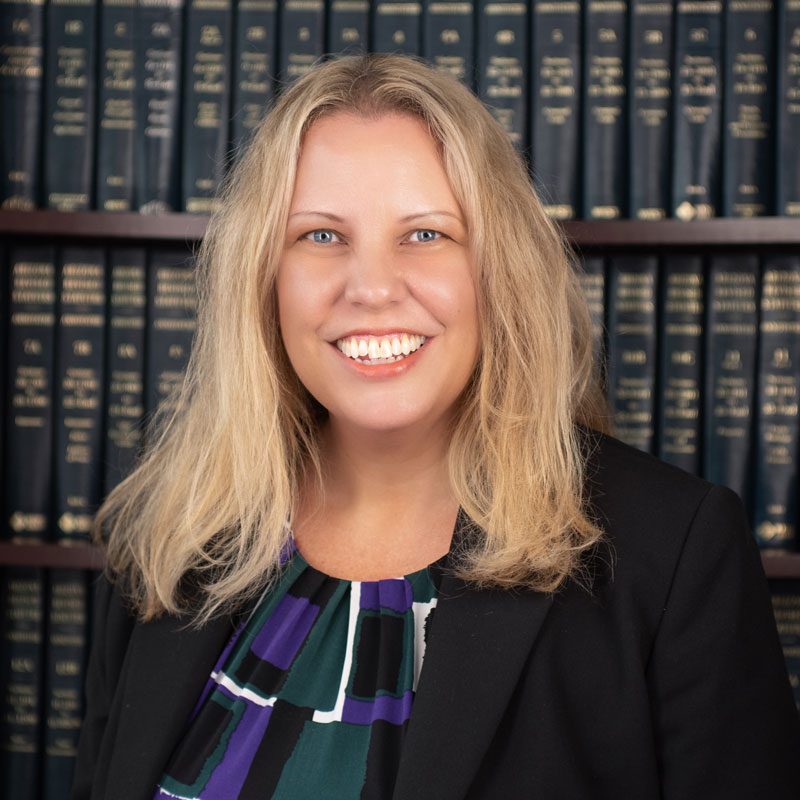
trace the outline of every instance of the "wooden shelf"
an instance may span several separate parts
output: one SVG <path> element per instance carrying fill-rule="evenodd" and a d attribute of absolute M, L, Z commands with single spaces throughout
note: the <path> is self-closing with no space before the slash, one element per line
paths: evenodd
<path fill-rule="evenodd" d="M 5 542 L 0 544 L 0 566 L 4 565 L 86 569 L 93 570 L 102 570 L 105 558 L 101 549 L 93 545 L 77 543 L 69 545 L 53 544 L 22 544 Z M 761 555 L 767 577 L 771 579 L 800 579 L 800 553 L 788 553 L 768 552 Z"/>
<path fill-rule="evenodd" d="M 784 217 L 761 217 L 757 218 L 722 218 L 703 221 L 684 222 L 674 219 L 648 222 L 637 220 L 590 221 L 569 221 L 562 224 L 569 239 L 581 248 L 613 247 L 617 248 L 642 247 L 800 246 L 800 218 Z M 202 239 L 208 220 L 206 216 L 179 213 L 156 215 L 146 215 L 135 213 L 79 212 L 71 213 L 46 210 L 27 211 L 0 211 L 0 235 L 43 236 L 66 238 L 96 238 L 120 241 L 155 241 L 193 243 Z"/>

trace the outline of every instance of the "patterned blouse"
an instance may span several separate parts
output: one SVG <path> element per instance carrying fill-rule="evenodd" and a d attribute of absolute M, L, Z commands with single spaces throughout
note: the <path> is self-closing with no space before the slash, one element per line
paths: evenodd
<path fill-rule="evenodd" d="M 223 650 L 154 795 L 154 800 L 173 798 L 226 800 L 251 798 L 283 800 L 329 800 L 391 797 L 405 734 L 424 657 L 427 629 L 433 614 L 445 556 L 434 564 L 406 576 L 372 581 L 350 581 L 331 577 L 310 566 L 291 542 L 285 571 L 277 587 L 262 597 L 247 620 L 241 624 Z"/>

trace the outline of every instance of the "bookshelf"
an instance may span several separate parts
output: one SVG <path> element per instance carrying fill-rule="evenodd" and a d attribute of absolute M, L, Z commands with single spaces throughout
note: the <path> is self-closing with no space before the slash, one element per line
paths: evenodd
<path fill-rule="evenodd" d="M 800 248 L 800 219 L 785 217 L 763 217 L 745 219 L 725 218 L 688 222 L 672 219 L 650 222 L 636 220 L 600 221 L 577 220 L 561 223 L 568 238 L 579 252 L 589 252 L 599 249 L 643 248 L 673 250 L 686 247 L 696 251 L 724 248 Z M 90 241 L 94 244 L 167 243 L 195 246 L 202 238 L 209 219 L 205 216 L 182 213 L 151 215 L 132 213 L 77 212 L 67 213 L 52 210 L 4 211 L 0 212 L 0 237 Z M 99 570 L 103 565 L 102 550 L 89 544 L 10 543 L 0 543 L 0 565 L 29 566 Z M 761 559 L 769 579 L 800 579 L 800 553 L 764 552 Z"/>

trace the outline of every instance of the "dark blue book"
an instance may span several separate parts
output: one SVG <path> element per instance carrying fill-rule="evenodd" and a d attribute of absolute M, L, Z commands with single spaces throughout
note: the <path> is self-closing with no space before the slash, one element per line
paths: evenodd
<path fill-rule="evenodd" d="M 660 220 L 670 215 L 670 181 L 672 88 L 673 20 L 674 3 L 660 0 L 631 0 L 630 38 L 631 42 L 629 121 L 630 140 L 629 157 L 629 217 L 643 220 Z"/>
<path fill-rule="evenodd" d="M 42 122 L 42 100 L 44 65 L 44 37 L 45 5 L 35 0 L 20 0 L 16 2 L 4 2 L 0 25 L 0 209 L 32 210 L 38 205 L 41 167 L 40 151 Z"/>
<path fill-rule="evenodd" d="M 656 354 L 656 314 L 658 271 L 658 257 L 649 255 L 627 254 L 615 254 L 609 260 L 608 325 L 608 399 L 614 418 L 615 435 L 623 441 L 646 452 L 653 452 L 655 443 L 655 385 L 657 369 Z"/>
<path fill-rule="evenodd" d="M 800 108 L 797 103 L 800 96 L 800 37 L 796 34 L 800 27 L 800 5 L 794 0 L 778 0 L 777 10 L 776 129 L 776 214 L 800 217 L 800 150 L 797 145 L 800 140 Z"/>
<path fill-rule="evenodd" d="M 748 511 L 752 512 L 751 498 L 754 437 L 754 408 L 755 404 L 759 265 L 757 255 L 749 253 L 716 253 L 710 256 L 707 293 L 704 444 L 704 478 L 726 486 L 738 493 Z"/>
<path fill-rule="evenodd" d="M 44 570 L 39 568 L 0 566 L 0 797 L 16 800 L 40 800 L 42 757 L 41 743 L 43 708 L 42 684 L 44 663 L 44 614 L 45 592 Z"/>
<path fill-rule="evenodd" d="M 704 265 L 701 255 L 673 253 L 663 257 L 659 317 L 658 426 L 658 458 L 699 476 L 702 469 L 702 419 L 704 304 Z"/>
<path fill-rule="evenodd" d="M 142 445 L 142 427 L 144 415 L 144 387 L 146 310 L 146 253 L 144 248 L 112 248 L 109 253 L 109 292 L 106 372 L 105 435 L 103 488 L 106 495 L 132 470 Z"/>
<path fill-rule="evenodd" d="M 53 431 L 54 364 L 56 343 L 56 269 L 54 249 L 47 245 L 16 245 L 9 248 L 8 261 L 10 280 L 9 290 L 7 372 L 4 384 L 6 417 L 3 462 L 6 533 L 13 539 L 23 541 L 44 541 L 48 536 L 52 518 L 52 453 Z"/>
<path fill-rule="evenodd" d="M 327 21 L 327 35 L 326 52 L 332 56 L 336 56 L 357 54 L 367 51 L 369 40 L 369 19 L 370 3 L 366 0 L 330 0 Z"/>
<path fill-rule="evenodd" d="M 237 0 L 236 5 L 232 83 L 232 153 L 234 160 L 238 160 L 252 133 L 272 104 L 274 97 L 274 81 L 277 74 L 277 0 Z"/>
<path fill-rule="evenodd" d="M 475 63 L 475 11 L 473 2 L 442 2 L 438 0 L 425 0 L 423 4 L 422 27 L 422 55 L 430 63 L 438 69 L 449 73 L 470 88 L 476 86 Z"/>
<path fill-rule="evenodd" d="M 191 213 L 211 214 L 218 206 L 217 192 L 226 171 L 230 106 L 230 83 L 233 15 L 232 0 L 187 0 L 185 31 L 185 63 L 182 153 L 182 210 Z"/>
<path fill-rule="evenodd" d="M 580 206 L 580 156 L 582 61 L 581 35 L 582 25 L 580 6 L 570 0 L 532 0 L 531 77 L 531 171 L 535 187 L 549 216 L 559 220 L 569 220 L 578 217 Z"/>
<path fill-rule="evenodd" d="M 180 211 L 180 161 L 179 157 L 180 131 L 181 64 L 183 41 L 183 0 L 138 0 L 136 51 L 136 83 L 138 87 L 136 146 L 134 152 L 135 186 L 135 206 L 141 213 L 160 213 Z"/>
<path fill-rule="evenodd" d="M 769 549 L 794 550 L 798 548 L 798 460 L 800 456 L 800 255 L 770 253 L 763 256 L 759 328 L 758 383 L 754 509 L 754 532 L 760 547 Z"/>
<path fill-rule="evenodd" d="M 134 209 L 134 144 L 137 127 L 136 114 L 137 77 L 136 60 L 136 0 L 100 0 L 100 31 L 98 77 L 98 119 L 96 165 L 96 206 L 98 210 L 112 212 L 128 212 Z"/>
<path fill-rule="evenodd" d="M 372 30 L 372 42 L 371 51 L 376 52 L 395 52 L 416 55 L 421 54 L 421 24 L 422 2 L 404 2 L 404 0 L 375 0 L 373 7 Z"/>
<path fill-rule="evenodd" d="M 770 586 L 773 611 L 786 664 L 789 681 L 793 691 L 797 709 L 800 714 L 800 580 L 776 580 L 770 582 Z"/>
<path fill-rule="evenodd" d="M 325 48 L 325 5 L 323 0 L 285 0 L 281 7 L 280 21 L 279 52 L 280 88 L 291 83 L 306 73 L 322 58 Z"/>
<path fill-rule="evenodd" d="M 477 94 L 504 129 L 519 150 L 523 153 L 527 146 L 527 126 L 529 89 L 528 72 L 528 13 L 527 4 L 523 2 L 491 2 L 487 0 L 480 0 L 477 4 Z"/>
<path fill-rule="evenodd" d="M 190 254 L 186 250 L 157 248 L 151 251 L 148 271 L 145 392 L 147 417 L 151 418 L 159 407 L 167 411 L 174 407 L 175 393 L 180 387 L 189 357 L 196 324 L 196 306 L 197 300 L 194 269 Z"/>
<path fill-rule="evenodd" d="M 44 701 L 44 747 L 42 800 L 69 800 L 77 752 L 78 740 L 84 708 L 84 690 L 86 658 L 88 647 L 87 632 L 88 628 L 87 575 L 82 570 L 64 569 L 50 569 L 47 575 L 47 584 Z"/>
<path fill-rule="evenodd" d="M 95 0 L 50 0 L 47 11 L 45 72 L 44 143 L 44 206 L 64 211 L 82 211 L 92 208 L 95 125 L 95 68 L 97 11 Z"/>
<path fill-rule="evenodd" d="M 725 4 L 724 30 L 723 123 L 722 215 L 728 217 L 749 217 L 771 215 L 773 211 L 774 191 L 774 137 L 773 118 L 775 103 L 775 14 L 772 0 L 758 0 L 758 2 L 731 2 Z"/>
<path fill-rule="evenodd" d="M 55 496 L 56 538 L 61 543 L 88 541 L 92 520 L 101 498 L 101 471 L 106 313 L 105 251 L 98 247 L 71 246 L 62 248 L 60 261 L 58 323 L 56 332 L 55 467 Z"/>
<path fill-rule="evenodd" d="M 722 62 L 723 28 L 722 5 L 718 0 L 678 0 L 675 15 L 674 97 L 673 120 L 672 196 L 671 201 L 672 215 L 684 221 L 713 218 L 720 214 L 720 155 L 722 107 Z"/>
<path fill-rule="evenodd" d="M 584 296 L 587 302 L 591 316 L 594 350 L 594 360 L 601 379 L 604 384 L 606 379 L 606 355 L 607 351 L 606 336 L 606 282 L 604 258 L 599 255 L 592 255 L 583 257 L 579 274 Z"/>
<path fill-rule="evenodd" d="M 582 216 L 587 219 L 617 219 L 627 215 L 628 178 L 627 144 L 628 140 L 627 110 L 628 62 L 627 56 L 628 38 L 628 0 L 588 0 L 585 7 L 584 31 L 583 92 L 583 199 Z"/>

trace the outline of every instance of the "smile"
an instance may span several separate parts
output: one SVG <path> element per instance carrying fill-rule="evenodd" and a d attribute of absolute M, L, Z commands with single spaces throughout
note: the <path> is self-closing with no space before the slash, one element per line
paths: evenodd
<path fill-rule="evenodd" d="M 336 347 L 346 356 L 357 361 L 368 365 L 390 363 L 402 360 L 423 346 L 426 340 L 425 336 L 416 334 L 399 333 L 381 336 L 354 336 L 336 340 Z"/>

